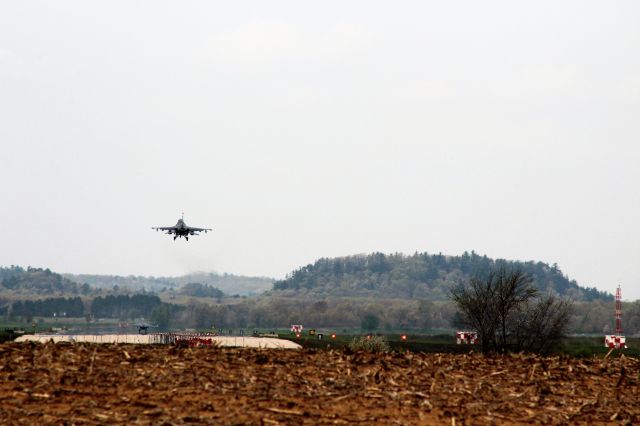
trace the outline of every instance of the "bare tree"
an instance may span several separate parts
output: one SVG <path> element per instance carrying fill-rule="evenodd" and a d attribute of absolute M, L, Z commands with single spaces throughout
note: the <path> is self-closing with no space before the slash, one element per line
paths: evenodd
<path fill-rule="evenodd" d="M 549 352 L 567 333 L 572 310 L 572 303 L 567 300 L 562 300 L 552 295 L 546 295 L 541 297 L 537 297 L 533 302 L 527 301 L 523 306 L 519 308 L 520 321 L 516 322 L 519 326 L 514 332 L 514 338 L 512 339 L 513 349 L 519 351 L 523 351 L 545 353 Z"/>
<path fill-rule="evenodd" d="M 505 268 L 501 268 L 496 272 L 490 274 L 490 278 L 495 289 L 495 295 L 492 301 L 492 305 L 496 312 L 495 317 L 498 324 L 498 332 L 495 338 L 495 348 L 499 350 L 504 351 L 509 345 L 509 332 L 511 331 L 512 317 L 514 312 L 529 300 L 537 296 L 537 291 L 532 285 L 532 279 L 519 270 L 511 272 L 507 272 Z"/>
<path fill-rule="evenodd" d="M 532 279 L 519 270 L 509 271 L 502 267 L 491 272 L 484 278 L 474 277 L 467 283 L 462 283 L 451 289 L 450 296 L 456 305 L 463 323 L 478 332 L 483 352 L 530 351 L 537 352 L 548 352 L 566 333 L 571 310 L 571 303 L 551 295 L 541 296 L 539 292 L 532 284 Z"/>
<path fill-rule="evenodd" d="M 451 297 L 457 306 L 462 322 L 478 332 L 483 353 L 489 352 L 492 348 L 497 326 L 493 301 L 495 294 L 495 289 L 493 283 L 493 274 L 490 274 L 485 281 L 474 276 L 467 285 L 461 284 L 455 287 L 451 291 Z"/>

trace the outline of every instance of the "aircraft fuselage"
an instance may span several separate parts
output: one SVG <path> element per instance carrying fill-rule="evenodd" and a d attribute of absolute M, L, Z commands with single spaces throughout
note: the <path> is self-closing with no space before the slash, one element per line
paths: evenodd
<path fill-rule="evenodd" d="M 180 238 L 184 237 L 188 242 L 188 236 L 191 235 L 195 235 L 194 231 L 191 231 L 190 229 L 185 223 L 182 219 L 179 219 L 175 226 L 174 231 L 173 229 L 174 237 L 174 241 L 176 238 Z"/>

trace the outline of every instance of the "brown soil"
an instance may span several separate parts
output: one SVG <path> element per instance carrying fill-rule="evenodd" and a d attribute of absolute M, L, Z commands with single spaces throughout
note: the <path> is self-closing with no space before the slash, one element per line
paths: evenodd
<path fill-rule="evenodd" d="M 0 423 L 19 424 L 109 424 L 113 423 L 172 424 L 195 423 L 226 424 L 499 424 L 569 424 L 638 423 L 640 419 L 640 361 L 634 358 L 582 359 L 522 355 L 487 357 L 477 354 L 466 355 L 393 353 L 383 354 L 314 351 L 201 348 L 180 348 L 164 346 L 11 343 L 0 345 Z"/>

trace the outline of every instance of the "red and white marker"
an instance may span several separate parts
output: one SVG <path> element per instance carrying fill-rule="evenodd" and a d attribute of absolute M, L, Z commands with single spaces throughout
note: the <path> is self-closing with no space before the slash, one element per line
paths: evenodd
<path fill-rule="evenodd" d="M 478 336 L 477 332 L 465 331 L 457 331 L 456 334 L 456 338 L 457 344 L 470 344 L 475 345 L 478 341 Z"/>
<path fill-rule="evenodd" d="M 605 335 L 605 347 L 612 349 L 623 349 L 627 348 L 625 336 L 622 335 L 623 332 L 621 323 L 622 315 L 621 288 L 619 285 L 616 291 L 615 301 L 616 299 L 615 308 L 615 335 Z"/>

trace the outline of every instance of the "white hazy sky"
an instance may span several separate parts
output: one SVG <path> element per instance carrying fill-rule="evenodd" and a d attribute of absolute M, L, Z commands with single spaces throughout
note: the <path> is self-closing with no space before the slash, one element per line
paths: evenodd
<path fill-rule="evenodd" d="M 619 282 L 626 299 L 640 299 L 640 1 L 481 1 L 167 2 L 155 1 L 2 1 L 0 11 L 0 264 L 47 267 L 59 272 L 159 275 L 174 275 L 200 270 L 279 277 L 318 258 L 376 251 L 460 254 L 468 249 L 493 257 L 554 263 L 581 284 L 613 292 Z M 150 227 L 173 225 L 183 210 L 188 225 L 213 227 L 215 231 L 187 242 L 151 231 Z"/>

